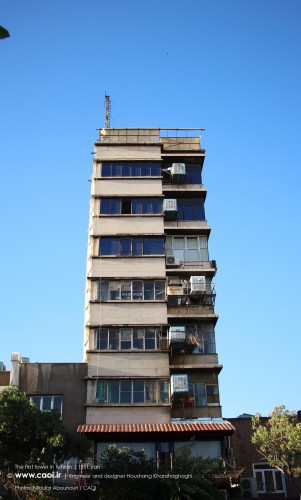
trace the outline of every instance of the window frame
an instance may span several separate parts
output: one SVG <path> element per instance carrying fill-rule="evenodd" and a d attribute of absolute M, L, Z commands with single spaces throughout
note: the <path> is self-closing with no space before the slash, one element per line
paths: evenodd
<path fill-rule="evenodd" d="M 208 246 L 208 240 L 206 236 L 202 235 L 198 235 L 190 236 L 192 235 L 179 236 L 173 235 L 171 236 L 167 235 L 166 238 L 166 256 L 174 256 L 178 257 L 181 262 L 189 262 L 200 261 L 204 262 L 209 261 Z M 195 238 L 197 241 L 197 245 L 195 249 L 190 249 L 188 243 L 191 238 Z M 188 259 L 191 250 L 197 251 L 198 257 L 197 259 Z M 183 241 L 183 249 L 176 248 L 176 242 L 179 242 L 180 240 Z M 206 257 L 203 260 L 202 256 Z"/>
<path fill-rule="evenodd" d="M 121 405 L 155 405 L 170 404 L 170 386 L 169 379 L 108 379 L 102 378 L 95 381 L 95 389 L 94 391 L 96 404 L 112 405 L 116 404 Z M 143 393 L 143 401 L 133 401 L 138 398 L 134 396 L 139 393 L 141 400 L 141 396 Z M 140 390 L 136 389 L 140 384 Z M 150 399 L 150 393 L 154 396 Z M 99 394 L 104 397 L 99 398 Z M 141 389 L 143 383 L 143 389 Z"/>
<path fill-rule="evenodd" d="M 117 256 L 120 257 L 142 257 L 158 255 L 161 256 L 165 256 L 165 240 L 164 236 L 114 236 L 104 236 L 99 238 L 98 249 L 98 256 L 103 257 Z M 147 248 L 154 245 L 158 247 L 157 253 L 151 252 Z"/>
<path fill-rule="evenodd" d="M 285 478 L 285 474 L 278 469 L 272 468 L 268 462 L 256 462 L 252 464 L 253 472 L 253 477 L 255 478 L 256 482 L 257 489 L 259 494 L 274 493 L 278 494 L 283 493 L 287 495 L 286 483 Z M 275 489 L 271 490 L 266 488 L 267 483 L 265 477 L 265 473 L 270 472 L 272 475 L 273 481 L 273 485 Z M 277 489 L 277 483 L 276 474 L 280 474 L 281 479 L 282 483 L 282 490 Z M 262 480 L 258 481 L 257 474 L 261 474 L 261 479 Z M 259 485 L 263 485 L 263 489 L 259 489 Z"/>
<path fill-rule="evenodd" d="M 135 352 L 138 351 L 145 351 L 160 350 L 160 338 L 158 334 L 158 328 L 154 327 L 124 327 L 114 328 L 107 326 L 109 327 L 101 327 L 94 330 L 94 349 L 97 350 L 111 351 L 113 350 L 126 351 L 130 350 Z M 127 331 L 130 337 L 130 347 L 122 347 L 122 336 L 121 335 Z M 141 341 L 142 347 L 134 347 L 140 344 L 136 341 Z M 141 338 L 137 338 L 139 334 Z M 114 334 L 116 335 L 114 340 Z"/>
<path fill-rule="evenodd" d="M 36 408 L 40 410 L 41 411 L 46 411 L 50 412 L 53 411 L 57 411 L 62 418 L 63 404 L 63 396 L 58 394 L 52 395 L 46 394 L 42 395 L 38 394 L 31 394 L 33 395 L 28 395 L 27 398 L 35 404 Z M 55 398 L 60 398 L 60 409 L 56 408 L 55 407 Z M 44 403 L 46 403 L 46 398 L 51 400 L 50 401 L 50 409 L 44 408 Z M 35 399 L 39 399 L 39 406 L 36 404 Z"/>
<path fill-rule="evenodd" d="M 135 215 L 133 216 L 142 215 L 163 215 L 163 197 L 135 197 L 125 196 L 117 197 L 99 197 L 99 215 Z M 141 210 L 138 212 L 138 205 L 139 201 L 141 205 Z M 137 204 L 137 206 L 135 209 L 135 204 Z"/>
<path fill-rule="evenodd" d="M 144 279 L 113 280 L 107 279 L 96 280 L 96 300 L 101 302 L 118 301 L 142 301 L 147 302 L 152 301 L 160 302 L 166 300 L 166 294 L 165 289 L 166 281 L 162 279 L 154 279 L 150 280 Z M 153 297 L 145 298 L 146 294 L 150 294 L 150 287 L 152 287 Z M 156 298 L 161 294 L 163 298 Z"/>
<path fill-rule="evenodd" d="M 101 177 L 109 178 L 124 177 L 140 177 L 144 178 L 155 177 L 161 177 L 161 161 L 128 161 L 116 162 L 102 161 L 100 170 L 101 172 Z M 119 169 L 119 175 L 113 175 L 115 170 L 116 173 Z M 107 170 L 106 171 L 108 175 L 103 175 L 103 170 Z M 149 173 L 146 173 L 148 168 Z"/>

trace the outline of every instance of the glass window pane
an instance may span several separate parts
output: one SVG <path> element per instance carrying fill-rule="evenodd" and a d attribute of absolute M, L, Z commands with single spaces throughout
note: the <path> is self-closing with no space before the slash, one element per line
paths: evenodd
<path fill-rule="evenodd" d="M 274 474 L 276 486 L 276 490 L 282 491 L 283 489 L 283 485 L 282 481 L 283 475 L 280 471 L 274 471 Z"/>
<path fill-rule="evenodd" d="M 97 330 L 96 329 L 95 337 L 96 335 L 95 348 L 98 349 L 108 349 L 108 329 L 106 328 L 102 328 Z"/>
<path fill-rule="evenodd" d="M 102 165 L 101 169 L 102 173 L 102 177 L 111 177 L 111 164 L 107 162 L 103 162 Z"/>
<path fill-rule="evenodd" d="M 130 381 L 120 381 L 120 402 L 123 403 L 131 403 L 131 394 L 132 390 L 131 388 L 132 382 Z"/>
<path fill-rule="evenodd" d="M 121 329 L 120 336 L 120 348 L 123 349 L 131 349 L 132 330 L 130 329 Z"/>
<path fill-rule="evenodd" d="M 119 348 L 119 330 L 117 329 L 113 329 L 113 328 L 109 330 L 109 349 L 112 350 L 118 350 Z"/>
<path fill-rule="evenodd" d="M 111 200 L 111 214 L 120 214 L 121 212 L 121 200 L 117 198 Z"/>
<path fill-rule="evenodd" d="M 207 403 L 206 398 L 206 393 L 205 384 L 195 383 L 194 385 L 195 405 L 196 406 L 206 406 Z"/>
<path fill-rule="evenodd" d="M 123 163 L 122 166 L 122 176 L 125 177 L 130 177 L 131 175 L 131 164 L 127 163 Z"/>
<path fill-rule="evenodd" d="M 145 280 L 144 283 L 144 300 L 154 300 L 154 281 L 152 280 Z"/>
<path fill-rule="evenodd" d="M 60 396 L 54 396 L 53 399 L 53 410 L 58 411 L 60 413 L 61 413 L 62 397 Z"/>
<path fill-rule="evenodd" d="M 144 329 L 134 329 L 133 334 L 133 348 L 136 349 L 144 349 Z"/>
<path fill-rule="evenodd" d="M 133 300 L 143 300 L 143 284 L 142 280 L 134 280 L 133 283 L 133 292 L 132 294 Z"/>
<path fill-rule="evenodd" d="M 145 349 L 155 349 L 156 347 L 156 335 L 154 330 L 146 330 L 145 333 Z"/>
<path fill-rule="evenodd" d="M 108 403 L 119 403 L 119 381 L 108 381 Z"/>
<path fill-rule="evenodd" d="M 218 386 L 216 385 L 208 385 L 206 386 L 207 398 L 207 403 L 210 404 L 215 404 L 219 403 Z"/>
<path fill-rule="evenodd" d="M 100 250 L 100 255 L 120 255 L 120 238 L 110 238 L 112 237 L 106 238 L 106 237 L 100 239 L 100 245 L 99 252 Z"/>
<path fill-rule="evenodd" d="M 144 381 L 142 381 L 136 380 L 138 381 L 133 381 L 133 402 L 136 403 L 143 403 L 144 401 Z"/>
<path fill-rule="evenodd" d="M 50 396 L 44 396 L 42 399 L 42 410 L 45 411 L 51 411 L 51 403 L 52 397 Z"/>
<path fill-rule="evenodd" d="M 100 293 L 100 299 L 104 301 L 108 300 L 109 282 L 105 280 L 101 280 L 101 281 L 97 283 L 99 283 Z"/>
<path fill-rule="evenodd" d="M 273 472 L 271 471 L 264 471 L 264 475 L 266 491 L 274 491 L 274 485 L 273 476 Z"/>
<path fill-rule="evenodd" d="M 131 239 L 129 238 L 121 238 L 121 255 L 131 255 Z"/>
<path fill-rule="evenodd" d="M 260 472 L 256 472 L 255 474 L 256 478 L 257 486 L 258 491 L 263 491 L 263 486 L 262 473 Z"/>
<path fill-rule="evenodd" d="M 185 248 L 185 239 L 183 238 L 174 238 L 173 242 L 174 244 L 174 249 L 177 250 L 184 250 Z"/>
<path fill-rule="evenodd" d="M 187 240 L 187 249 L 198 249 L 198 238 L 196 237 L 188 237 Z"/>
<path fill-rule="evenodd" d="M 194 209 L 194 220 L 203 220 L 205 219 L 205 215 L 204 208 L 203 200 L 198 200 L 196 204 L 195 202 Z"/>
<path fill-rule="evenodd" d="M 110 214 L 111 212 L 111 199 L 107 198 L 102 198 L 100 202 L 100 213 L 103 214 Z"/>
<path fill-rule="evenodd" d="M 121 281 L 121 300 L 131 300 L 131 281 Z"/>
<path fill-rule="evenodd" d="M 169 382 L 167 381 L 161 381 L 163 380 L 159 381 L 159 389 L 160 401 L 163 402 L 169 402 Z"/>
<path fill-rule="evenodd" d="M 139 255 L 143 255 L 143 240 L 140 238 L 133 238 L 132 241 L 132 255 L 136 256 Z"/>
<path fill-rule="evenodd" d="M 152 212 L 149 213 L 159 214 L 162 213 L 162 200 L 160 199 L 153 199 L 152 202 Z"/>
<path fill-rule="evenodd" d="M 141 176 L 141 167 L 140 163 L 133 163 L 132 166 L 132 176 Z"/>
<path fill-rule="evenodd" d="M 39 410 L 41 409 L 41 397 L 36 396 L 32 396 L 31 399 L 32 401 Z"/>
<path fill-rule="evenodd" d="M 162 237 L 154 238 L 156 237 L 152 237 L 148 238 L 144 238 L 144 255 L 164 255 L 164 240 Z"/>
<path fill-rule="evenodd" d="M 157 390 L 158 386 L 157 381 L 145 381 L 145 402 L 152 403 L 156 403 L 158 400 Z"/>
<path fill-rule="evenodd" d="M 112 176 L 115 177 L 120 177 L 121 175 L 121 169 L 122 165 L 119 163 L 113 163 L 112 166 Z"/>
<path fill-rule="evenodd" d="M 160 176 L 161 174 L 161 167 L 160 163 L 153 163 L 151 167 L 151 175 L 154 176 Z"/>
<path fill-rule="evenodd" d="M 98 380 L 96 386 L 96 402 L 102 403 L 106 403 L 107 401 L 107 381 L 102 380 Z"/>
<path fill-rule="evenodd" d="M 165 298 L 165 282 L 163 281 L 155 281 L 155 300 L 164 300 Z"/>
<path fill-rule="evenodd" d="M 120 291 L 121 285 L 119 281 L 110 281 L 109 284 L 109 294 L 108 299 L 111 300 L 120 300 Z"/>
<path fill-rule="evenodd" d="M 143 162 L 141 166 L 141 172 L 142 176 L 150 176 L 150 168 L 151 164 L 147 162 Z"/>
<path fill-rule="evenodd" d="M 135 199 L 135 197 L 132 201 L 132 214 L 141 214 L 142 212 L 142 204 L 141 199 Z"/>

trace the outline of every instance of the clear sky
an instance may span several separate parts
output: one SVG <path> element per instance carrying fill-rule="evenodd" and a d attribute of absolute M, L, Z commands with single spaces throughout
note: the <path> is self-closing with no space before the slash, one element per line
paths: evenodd
<path fill-rule="evenodd" d="M 0 23 L 10 31 L 11 38 L 0 42 L 1 73 L 0 88 L 1 235 L 1 336 L 0 359 L 9 366 L 10 352 L 17 351 L 35 361 L 46 362 L 81 361 L 84 317 L 84 295 L 89 202 L 93 144 L 97 137 L 96 128 L 104 125 L 104 94 L 110 94 L 112 101 L 112 127 L 205 127 L 201 145 L 207 150 L 203 181 L 208 190 L 206 217 L 211 226 L 210 257 L 218 262 L 216 311 L 220 316 L 216 330 L 219 358 L 224 367 L 219 379 L 224 417 L 234 417 L 244 412 L 268 414 L 276 405 L 283 404 L 290 409 L 301 410 L 300 385 L 300 226 L 301 16 L 301 2 L 297 0 L 167 0 L 140 1 L 65 0 L 0 0 Z"/>

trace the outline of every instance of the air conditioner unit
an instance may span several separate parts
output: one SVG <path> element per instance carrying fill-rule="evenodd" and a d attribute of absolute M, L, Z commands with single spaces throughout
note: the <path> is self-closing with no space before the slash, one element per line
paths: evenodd
<path fill-rule="evenodd" d="M 184 163 L 173 163 L 171 168 L 170 169 L 172 180 L 174 182 L 179 184 L 185 182 L 186 168 Z"/>
<path fill-rule="evenodd" d="M 172 394 L 176 392 L 189 392 L 188 381 L 188 374 L 182 374 L 180 375 L 172 375 L 171 378 L 171 392 Z"/>
<path fill-rule="evenodd" d="M 205 293 L 206 291 L 206 277 L 204 276 L 191 276 L 190 281 L 190 294 L 193 295 L 200 295 Z"/>
<path fill-rule="evenodd" d="M 243 477 L 241 478 L 240 478 L 241 498 L 244 499 L 254 498 L 258 498 L 258 493 L 257 488 L 256 479 L 252 477 L 250 478 Z"/>
<path fill-rule="evenodd" d="M 167 256 L 166 259 L 166 267 L 175 267 L 179 266 L 180 262 L 179 258 L 174 256 Z"/>
<path fill-rule="evenodd" d="M 169 335 L 170 341 L 171 343 L 176 342 L 184 342 L 186 338 L 186 326 L 171 326 L 169 329 Z"/>
<path fill-rule="evenodd" d="M 164 199 L 163 202 L 163 212 L 166 220 L 175 220 L 177 216 L 178 211 L 177 208 L 177 200 L 175 199 Z"/>

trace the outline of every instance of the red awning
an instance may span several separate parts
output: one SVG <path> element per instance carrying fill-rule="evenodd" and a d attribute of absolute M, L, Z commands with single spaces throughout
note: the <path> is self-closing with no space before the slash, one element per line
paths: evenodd
<path fill-rule="evenodd" d="M 235 429 L 232 424 L 226 421 L 222 422 L 208 422 L 201 423 L 177 423 L 155 424 L 93 424 L 81 425 L 78 427 L 77 432 L 86 433 L 142 433 L 175 432 L 222 432 L 226 434 L 232 434 Z"/>

